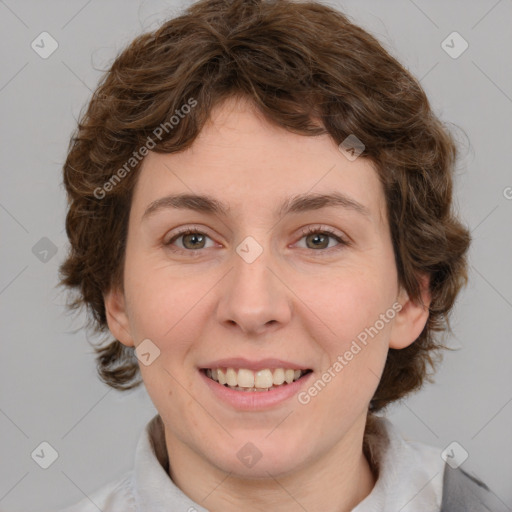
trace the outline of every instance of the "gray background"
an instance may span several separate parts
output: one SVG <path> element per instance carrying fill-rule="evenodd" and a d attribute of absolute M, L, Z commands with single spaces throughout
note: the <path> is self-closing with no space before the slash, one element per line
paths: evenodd
<path fill-rule="evenodd" d="M 82 328 L 83 316 L 74 320 L 64 312 L 65 294 L 56 288 L 58 266 L 66 253 L 67 242 L 64 231 L 65 197 L 61 183 L 61 168 L 78 114 L 116 53 L 140 33 L 153 28 L 180 9 L 179 3 L 156 1 L 0 1 L 0 32 L 2 36 L 0 103 L 2 121 L 0 211 L 1 235 L 0 299 L 2 326 L 2 356 L 0 360 L 0 511 L 51 511 L 80 499 L 131 468 L 136 442 L 146 423 L 156 412 L 143 388 L 123 394 L 105 387 L 96 377 L 93 353 Z M 461 144 L 456 186 L 457 206 L 474 239 L 470 257 L 470 284 L 461 294 L 453 319 L 454 334 L 448 342 L 459 351 L 447 353 L 434 383 L 390 410 L 388 414 L 405 436 L 442 448 L 456 440 L 470 455 L 461 468 L 484 480 L 494 491 L 498 510 L 512 510 L 512 382 L 510 364 L 512 357 L 512 273 L 510 269 L 512 204 L 511 139 L 512 129 L 511 0 L 447 1 L 396 0 L 388 1 L 330 1 L 371 32 L 420 79 L 438 116 L 450 123 Z M 58 450 L 58 459 L 45 471 L 32 460 L 31 453 L 44 440 Z M 48 59 L 42 59 L 30 45 L 43 30 L 49 32 L 60 46 Z M 446 53 L 440 43 L 455 30 L 469 43 L 469 48 L 455 60 Z M 54 256 L 41 254 L 41 239 L 46 236 L 58 250 Z"/>

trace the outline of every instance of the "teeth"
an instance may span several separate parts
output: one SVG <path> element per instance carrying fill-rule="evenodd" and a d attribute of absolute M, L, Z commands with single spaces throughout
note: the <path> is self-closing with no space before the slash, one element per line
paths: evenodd
<path fill-rule="evenodd" d="M 272 373 L 268 368 L 263 370 L 257 371 L 254 378 L 254 383 L 255 381 L 254 387 L 262 389 L 264 388 L 268 388 L 272 387 L 273 383 L 273 378 Z M 238 372 L 240 376 L 240 373 L 242 370 Z"/>
<path fill-rule="evenodd" d="M 249 370 L 245 369 L 241 369 L 238 371 L 237 382 L 239 387 L 247 388 L 251 388 L 255 386 L 255 376 L 253 372 Z M 261 385 L 256 387 L 262 387 Z M 234 374 L 236 374 L 233 369 Z"/>
<path fill-rule="evenodd" d="M 225 369 L 217 368 L 219 369 L 206 369 L 207 376 L 223 385 L 226 385 L 233 389 L 245 391 L 265 391 L 275 386 L 279 386 L 285 383 L 290 384 L 300 378 L 306 371 L 300 370 L 278 368 L 273 370 L 269 369 L 265 369 L 254 372 L 251 370 L 242 368 L 240 369 L 229 368 Z"/>
<path fill-rule="evenodd" d="M 231 386 L 237 386 L 238 384 L 237 378 L 237 374 L 233 368 L 228 368 L 226 372 L 226 380 L 228 385 Z"/>
<path fill-rule="evenodd" d="M 224 371 L 219 368 L 218 370 L 217 368 L 217 379 L 220 384 L 224 385 L 227 383 L 226 376 L 224 372 Z M 212 377 L 213 379 L 213 374 Z"/>
<path fill-rule="evenodd" d="M 284 383 L 285 381 L 285 371 L 281 368 L 279 368 L 274 370 L 273 377 L 273 381 L 274 385 L 280 385 Z"/>

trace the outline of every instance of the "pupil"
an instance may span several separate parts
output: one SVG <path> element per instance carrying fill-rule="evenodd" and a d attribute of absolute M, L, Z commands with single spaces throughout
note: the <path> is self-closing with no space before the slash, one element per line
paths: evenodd
<path fill-rule="evenodd" d="M 322 234 L 313 234 L 315 235 L 311 235 L 313 242 L 314 245 L 318 247 L 318 246 L 322 244 L 322 242 L 321 240 L 319 245 L 317 242 L 322 239 L 325 243 L 326 236 Z"/>
<path fill-rule="evenodd" d="M 203 235 L 193 234 L 189 234 L 184 237 L 184 245 L 187 246 L 187 245 L 186 241 L 192 239 L 193 242 L 203 238 Z M 194 245 L 195 245 L 194 243 L 190 244 L 194 247 L 191 248 L 195 248 Z"/>

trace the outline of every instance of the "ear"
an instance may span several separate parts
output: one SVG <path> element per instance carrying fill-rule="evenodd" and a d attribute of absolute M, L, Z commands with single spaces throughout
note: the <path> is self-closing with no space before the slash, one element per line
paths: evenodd
<path fill-rule="evenodd" d="M 104 295 L 104 299 L 107 321 L 109 329 L 113 336 L 122 343 L 127 346 L 134 346 L 134 342 L 130 332 L 128 316 L 126 309 L 126 302 L 123 292 L 116 288 L 110 290 Z"/>
<path fill-rule="evenodd" d="M 420 335 L 429 317 L 429 307 L 431 302 L 430 283 L 430 277 L 427 275 L 420 275 L 419 279 L 421 290 L 421 297 L 423 304 L 417 304 L 412 301 L 405 290 L 401 288 L 397 301 L 403 306 L 396 316 L 392 327 L 389 347 L 395 349 L 402 349 L 412 344 Z"/>

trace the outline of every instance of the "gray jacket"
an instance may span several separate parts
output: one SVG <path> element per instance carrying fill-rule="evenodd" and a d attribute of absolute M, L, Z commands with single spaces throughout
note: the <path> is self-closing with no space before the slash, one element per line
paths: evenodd
<path fill-rule="evenodd" d="M 494 497 L 489 489 L 484 483 L 470 475 L 460 468 L 453 469 L 446 463 L 444 472 L 443 485 L 443 495 L 441 508 L 441 512 L 498 512 L 498 504 L 493 501 Z"/>

